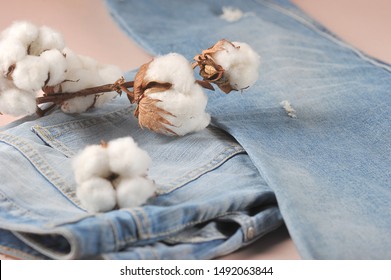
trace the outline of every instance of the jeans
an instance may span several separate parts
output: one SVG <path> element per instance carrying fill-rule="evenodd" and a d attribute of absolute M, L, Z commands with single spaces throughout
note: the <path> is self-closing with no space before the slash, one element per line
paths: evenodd
<path fill-rule="evenodd" d="M 391 66 L 367 56 L 339 39 L 287 1 L 205 1 L 134 1 L 106 0 L 107 4 L 114 18 L 125 31 L 152 55 L 179 52 L 189 59 L 221 38 L 249 43 L 262 57 L 259 82 L 247 90 L 226 95 L 218 91 L 209 94 L 208 112 L 212 115 L 212 124 L 201 132 L 178 138 L 162 136 L 140 129 L 131 115 L 132 108 L 123 97 L 102 108 L 80 115 L 66 115 L 58 111 L 44 118 L 31 117 L 5 127 L 0 134 L 1 171 L 0 198 L 0 250 L 37 258 L 177 259 L 208 259 L 229 253 L 252 242 L 285 223 L 301 256 L 307 259 L 391 259 L 391 218 L 391 155 L 390 110 Z M 101 214 L 89 214 L 82 209 L 75 195 L 75 184 L 69 163 L 77 151 L 87 145 L 127 135 L 132 136 L 154 161 L 149 175 L 158 185 L 158 195 L 141 207 L 117 210 Z M 229 22 L 219 17 L 224 6 L 239 8 L 244 14 L 238 21 Z M 295 111 L 295 118 L 280 105 L 287 100 Z M 134 71 L 126 76 L 132 80 Z"/>

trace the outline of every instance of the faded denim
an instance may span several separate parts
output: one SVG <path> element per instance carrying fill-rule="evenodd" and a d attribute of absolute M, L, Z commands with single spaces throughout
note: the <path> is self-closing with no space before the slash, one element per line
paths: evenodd
<path fill-rule="evenodd" d="M 391 259 L 391 156 L 390 109 L 391 67 L 364 54 L 340 40 L 287 1 L 159 1 L 155 0 L 137 1 L 106 0 L 114 18 L 128 34 L 153 55 L 178 52 L 189 59 L 221 38 L 247 42 L 257 50 L 262 58 L 260 78 L 256 85 L 242 93 L 236 92 L 226 95 L 218 91 L 209 94 L 208 112 L 212 115 L 212 125 L 203 131 L 180 138 L 164 137 L 138 128 L 125 98 L 120 98 L 103 108 L 80 115 L 68 115 L 58 112 L 40 119 L 32 118 L 6 126 L 0 134 L 1 171 L 0 198 L 0 249 L 39 258 L 182 259 L 207 259 L 226 254 L 250 243 L 281 225 L 284 221 L 301 256 L 310 259 Z M 130 134 L 151 155 L 153 162 L 150 174 L 159 186 L 159 195 L 142 207 L 118 210 L 96 215 L 85 213 L 75 195 L 75 184 L 70 168 L 71 157 L 85 145 Z M 239 7 L 245 14 L 239 21 L 230 23 L 219 17 L 223 6 Z M 296 118 L 291 118 L 279 103 L 287 99 L 296 111 Z"/>

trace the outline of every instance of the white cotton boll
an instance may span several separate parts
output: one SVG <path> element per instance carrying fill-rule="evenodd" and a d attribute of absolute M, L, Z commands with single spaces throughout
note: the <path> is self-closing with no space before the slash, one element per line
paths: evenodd
<path fill-rule="evenodd" d="M 110 211 L 116 207 L 116 193 L 110 181 L 100 178 L 92 178 L 84 182 L 76 188 L 76 195 L 79 199 L 83 207 L 89 212 L 93 213 Z"/>
<path fill-rule="evenodd" d="M 138 146 L 131 137 L 127 137 L 123 138 L 120 138 L 110 141 L 107 148 L 109 159 L 109 163 L 111 171 L 123 177 L 129 177 L 145 175 L 151 163 L 151 160 L 147 152 L 138 147 Z"/>
<path fill-rule="evenodd" d="M 149 94 L 149 98 L 162 100 L 156 104 L 161 108 L 169 112 L 175 116 L 164 116 L 167 120 L 173 124 L 173 126 L 166 126 L 171 130 L 180 136 L 193 132 L 200 131 L 209 125 L 211 118 L 209 114 L 205 112 L 208 98 L 202 89 L 198 84 L 194 84 L 189 93 L 183 94 L 175 90 L 171 89 L 164 92 L 160 92 Z"/>
<path fill-rule="evenodd" d="M 218 64 L 222 66 L 225 70 L 224 74 L 229 80 L 231 85 L 233 89 L 240 90 L 246 88 L 254 84 L 258 77 L 258 70 L 260 63 L 260 57 L 248 44 L 240 42 L 232 42 L 236 47 L 233 46 L 227 42 L 224 45 L 225 50 L 219 51 L 214 54 L 213 57 Z"/>
<path fill-rule="evenodd" d="M 116 82 L 122 75 L 122 72 L 120 68 L 114 65 L 104 65 L 100 64 L 98 67 L 98 72 L 101 82 L 102 85 L 107 84 L 112 84 Z M 109 101 L 113 99 L 118 96 L 118 93 L 114 91 L 110 92 L 109 92 L 99 95 L 96 101 L 95 105 L 96 107 L 100 107 Z"/>
<path fill-rule="evenodd" d="M 5 90 L 7 89 L 14 88 L 14 86 L 13 81 L 8 79 L 5 77 L 1 75 L 0 76 L 0 92 Z"/>
<path fill-rule="evenodd" d="M 101 81 L 99 76 L 97 70 L 93 69 L 90 70 L 79 68 L 74 69 L 70 68 L 66 73 L 65 81 L 61 84 L 63 93 L 64 92 L 74 92 L 91 87 L 97 86 L 101 85 Z"/>
<path fill-rule="evenodd" d="M 37 27 L 33 24 L 29 22 L 23 21 L 21 22 L 16 22 L 2 32 L 1 37 L 2 41 L 3 40 L 11 39 L 19 42 L 25 46 L 26 49 L 33 41 L 37 39 L 39 31 Z"/>
<path fill-rule="evenodd" d="M 28 91 L 36 91 L 41 89 L 44 85 L 48 77 L 49 67 L 48 63 L 44 59 L 34 56 L 28 55 L 22 59 L 23 60 L 18 61 L 12 75 L 15 86 L 21 89 Z"/>
<path fill-rule="evenodd" d="M 189 92 L 191 88 L 195 81 L 193 70 L 190 63 L 186 59 L 185 57 L 179 54 L 175 53 L 171 53 L 166 55 L 155 58 L 150 64 L 147 71 L 144 79 L 148 81 L 162 82 L 165 83 L 167 82 L 172 84 L 175 89 L 183 93 Z"/>
<path fill-rule="evenodd" d="M 49 27 L 45 26 L 39 27 L 39 31 L 37 39 L 31 43 L 30 48 L 30 54 L 35 55 L 39 55 L 44 51 L 52 49 L 56 49 L 61 51 L 65 48 L 65 43 L 62 35 L 58 32 Z"/>
<path fill-rule="evenodd" d="M 78 69 L 71 69 L 67 71 L 66 77 L 66 81 L 61 84 L 62 92 L 66 92 L 70 93 L 79 91 L 88 88 L 101 85 L 101 81 L 98 75 L 96 70 Z M 82 113 L 95 106 L 98 96 L 92 95 L 86 96 L 76 97 L 63 102 L 61 106 L 61 110 L 66 113 Z"/>
<path fill-rule="evenodd" d="M 81 62 L 81 67 L 87 69 L 97 69 L 99 65 L 98 61 L 90 57 L 82 55 L 78 55 L 79 58 Z"/>
<path fill-rule="evenodd" d="M 2 73 L 1 73 L 3 76 L 7 74 L 9 67 L 22 59 L 27 55 L 27 51 L 25 46 L 21 43 L 18 41 L 11 39 L 8 40 L 0 41 L 0 65 Z"/>
<path fill-rule="evenodd" d="M 70 93 L 79 91 L 88 88 L 101 85 L 100 77 L 98 75 L 96 70 L 78 69 L 68 69 L 66 76 L 66 81 L 61 84 L 62 92 L 66 92 Z M 97 96 L 93 95 L 76 97 L 63 102 L 61 106 L 61 110 L 66 113 L 81 113 L 86 111 L 94 106 L 98 98 Z"/>
<path fill-rule="evenodd" d="M 156 187 L 154 183 L 146 178 L 142 177 L 136 177 L 134 178 L 128 178 L 122 179 L 117 183 L 116 188 L 116 193 L 117 203 L 120 208 L 127 208 L 136 207 L 141 205 L 145 203 L 149 198 L 153 196 L 156 190 Z"/>
<path fill-rule="evenodd" d="M 70 49 L 67 47 L 65 47 L 62 52 L 65 56 L 67 63 L 69 69 L 73 69 L 82 68 L 83 66 L 83 64 L 79 56 Z"/>
<path fill-rule="evenodd" d="M 72 164 L 72 169 L 73 167 L 76 182 L 79 184 L 92 178 L 97 177 L 108 178 L 111 174 L 109 165 L 107 149 L 99 145 L 92 145 L 85 148 L 73 159 Z"/>
<path fill-rule="evenodd" d="M 11 88 L 0 92 L 0 112 L 6 114 L 10 115 L 15 116 L 29 115 L 35 113 L 36 109 L 36 97 L 34 93 L 25 91 L 15 88 Z"/>
<path fill-rule="evenodd" d="M 93 94 L 89 96 L 76 97 L 65 101 L 61 104 L 61 109 L 64 113 L 73 114 L 77 114 L 85 112 L 89 109 L 93 107 L 94 107 L 96 97 Z"/>
<path fill-rule="evenodd" d="M 100 64 L 98 67 L 98 72 L 101 79 L 104 84 L 111 84 L 118 80 L 122 75 L 123 74 L 120 68 L 114 65 L 104 65 Z"/>
<path fill-rule="evenodd" d="M 49 79 L 47 83 L 48 86 L 54 86 L 60 83 L 65 80 L 67 68 L 67 62 L 64 56 L 60 51 L 56 49 L 52 49 L 44 52 L 39 56 L 48 63 L 49 67 Z"/>

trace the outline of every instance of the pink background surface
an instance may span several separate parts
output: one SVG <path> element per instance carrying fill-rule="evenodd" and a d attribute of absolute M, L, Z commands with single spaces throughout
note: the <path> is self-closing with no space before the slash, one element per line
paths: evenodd
<path fill-rule="evenodd" d="M 115 64 L 125 71 L 135 68 L 150 60 L 151 56 L 140 48 L 122 32 L 112 20 L 105 8 L 103 1 L 93 0 L 36 0 L 32 1 L 24 0 L 14 0 L 10 1 L 3 1 L 0 12 L 0 31 L 16 20 L 28 20 L 37 25 L 48 25 L 62 33 L 68 46 L 76 52 L 93 57 L 101 62 Z M 385 0 L 292 0 L 304 10 L 339 36 L 370 55 L 391 63 L 391 34 L 390 30 L 391 22 L 391 1 Z M 251 245 L 220 259 L 299 259 L 300 257 L 292 241 L 286 228 L 282 227 L 276 231 L 267 235 Z M 0 115 L 0 126 L 15 119 L 11 117 Z M 0 255 L 0 259 L 7 258 Z"/>

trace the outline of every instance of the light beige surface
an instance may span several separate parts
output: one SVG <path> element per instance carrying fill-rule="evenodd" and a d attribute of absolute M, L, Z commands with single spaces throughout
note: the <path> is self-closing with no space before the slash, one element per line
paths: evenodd
<path fill-rule="evenodd" d="M 15 20 L 28 20 L 38 25 L 44 24 L 53 27 L 63 34 L 68 46 L 78 53 L 91 56 L 102 62 L 116 64 L 124 70 L 132 69 L 148 61 L 151 57 L 136 45 L 119 30 L 108 14 L 101 0 L 55 0 L 51 1 L 39 0 L 30 1 L 26 0 L 17 0 L 7 1 L 1 0 L 0 19 L 0 29 L 3 29 Z M 293 0 L 302 8 L 331 29 L 335 33 L 357 47 L 378 58 L 391 62 L 391 33 L 388 29 L 391 25 L 391 1 L 385 0 Z M 289 235 L 285 228 L 281 228 L 256 242 L 248 247 L 227 256 L 222 259 L 298 259 L 299 256 Z M 6 116 L 0 116 L 0 125 L 5 124 L 13 119 Z"/>

